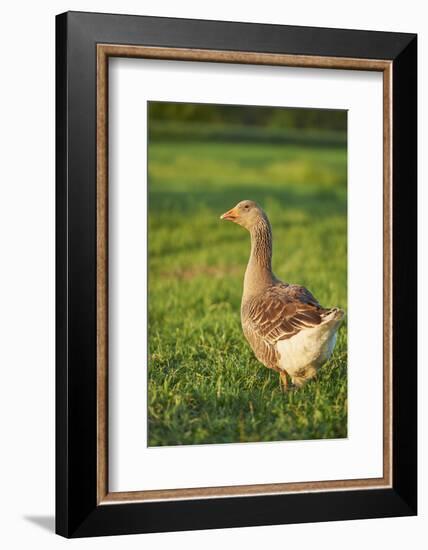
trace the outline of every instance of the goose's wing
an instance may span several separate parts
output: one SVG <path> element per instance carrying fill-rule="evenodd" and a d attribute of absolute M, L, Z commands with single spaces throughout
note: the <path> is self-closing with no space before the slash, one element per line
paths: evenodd
<path fill-rule="evenodd" d="M 258 359 L 271 369 L 276 367 L 278 358 L 275 344 L 279 341 L 290 338 L 304 329 L 315 327 L 321 323 L 324 315 L 328 310 L 323 309 L 310 292 L 303 287 L 296 285 L 277 284 L 269 288 L 262 294 L 250 300 L 244 305 L 242 313 L 244 331 Z"/>

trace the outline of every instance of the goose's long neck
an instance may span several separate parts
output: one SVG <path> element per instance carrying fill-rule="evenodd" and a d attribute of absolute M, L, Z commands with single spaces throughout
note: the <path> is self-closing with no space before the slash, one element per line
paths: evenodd
<path fill-rule="evenodd" d="M 274 277 L 271 266 L 272 258 L 272 233 L 270 224 L 268 218 L 262 218 L 250 229 L 251 241 L 251 252 L 244 279 L 244 287 L 243 300 L 262 291 L 274 281 Z"/>

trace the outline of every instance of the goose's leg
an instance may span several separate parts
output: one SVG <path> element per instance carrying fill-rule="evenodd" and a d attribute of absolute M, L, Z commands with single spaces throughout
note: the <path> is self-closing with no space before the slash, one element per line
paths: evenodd
<path fill-rule="evenodd" d="M 286 392 L 288 388 L 288 381 L 287 374 L 285 371 L 281 371 L 280 374 L 280 386 L 283 392 Z"/>

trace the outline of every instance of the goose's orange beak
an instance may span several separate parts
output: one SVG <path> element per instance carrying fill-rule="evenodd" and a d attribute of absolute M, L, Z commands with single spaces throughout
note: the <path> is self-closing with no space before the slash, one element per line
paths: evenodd
<path fill-rule="evenodd" d="M 225 220 L 235 221 L 239 216 L 238 211 L 237 213 L 236 208 L 232 208 L 232 209 L 226 212 L 220 216 L 220 219 Z"/>

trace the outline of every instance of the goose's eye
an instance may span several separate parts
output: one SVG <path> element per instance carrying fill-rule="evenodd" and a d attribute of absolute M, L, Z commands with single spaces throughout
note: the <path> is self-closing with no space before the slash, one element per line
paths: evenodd
<path fill-rule="evenodd" d="M 249 209 L 249 205 L 245 205 L 244 209 L 245 208 L 247 211 Z"/>

